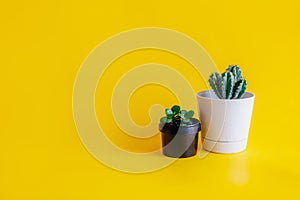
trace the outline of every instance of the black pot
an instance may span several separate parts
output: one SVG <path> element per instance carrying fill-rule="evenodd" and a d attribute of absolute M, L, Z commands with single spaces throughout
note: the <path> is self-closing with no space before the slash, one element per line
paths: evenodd
<path fill-rule="evenodd" d="M 166 156 L 176 158 L 185 158 L 190 157 L 196 155 L 197 151 L 198 143 L 198 133 L 201 129 L 201 127 L 200 123 L 198 119 L 193 118 L 191 119 L 192 123 L 191 125 L 182 126 L 174 125 L 170 123 L 164 124 L 159 123 L 159 129 L 161 132 L 162 141 L 163 149 L 163 154 Z"/>

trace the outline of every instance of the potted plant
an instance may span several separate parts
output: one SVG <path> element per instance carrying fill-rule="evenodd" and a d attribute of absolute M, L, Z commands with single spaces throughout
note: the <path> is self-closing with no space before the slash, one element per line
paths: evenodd
<path fill-rule="evenodd" d="M 204 91 L 197 93 L 197 97 L 200 121 L 202 125 L 202 144 L 204 149 L 212 152 L 223 153 L 234 153 L 242 151 L 246 148 L 254 101 L 254 93 L 246 92 L 247 82 L 243 77 L 240 68 L 236 65 L 230 65 L 223 74 L 215 73 L 211 74 L 209 81 L 212 90 Z"/>
<path fill-rule="evenodd" d="M 163 154 L 169 157 L 180 158 L 185 158 L 190 157 L 196 155 L 197 151 L 198 143 L 198 133 L 201 129 L 200 123 L 198 119 L 192 118 L 195 112 L 191 110 L 190 111 L 182 110 L 179 105 L 174 105 L 171 109 L 167 108 L 165 111 L 166 116 L 160 119 L 159 129 L 161 132 L 163 150 Z"/>

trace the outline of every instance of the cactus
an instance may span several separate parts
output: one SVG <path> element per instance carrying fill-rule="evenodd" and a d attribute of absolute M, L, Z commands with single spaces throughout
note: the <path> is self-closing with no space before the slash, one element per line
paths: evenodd
<path fill-rule="evenodd" d="M 217 96 L 221 99 L 238 99 L 242 97 L 246 90 L 247 86 L 247 81 L 242 77 L 242 73 L 240 69 L 237 65 L 229 65 L 229 66 L 224 73 L 220 74 L 216 72 L 216 73 L 211 74 L 210 78 L 209 79 L 209 83 L 211 87 Z"/>

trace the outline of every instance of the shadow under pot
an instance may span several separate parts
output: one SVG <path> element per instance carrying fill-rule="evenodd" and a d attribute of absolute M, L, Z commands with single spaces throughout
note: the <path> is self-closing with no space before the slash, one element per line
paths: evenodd
<path fill-rule="evenodd" d="M 176 158 L 185 158 L 190 157 L 196 155 L 198 146 L 198 134 L 201 129 L 201 127 L 200 123 L 198 119 L 192 118 L 191 121 L 192 123 L 188 125 L 181 126 L 175 125 L 171 123 L 162 124 L 161 122 L 159 125 L 159 129 L 161 133 L 162 142 L 163 150 L 163 154 L 166 156 Z"/>

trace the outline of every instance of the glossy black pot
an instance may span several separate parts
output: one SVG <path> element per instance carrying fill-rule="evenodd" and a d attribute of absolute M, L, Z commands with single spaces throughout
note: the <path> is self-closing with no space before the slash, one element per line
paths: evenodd
<path fill-rule="evenodd" d="M 200 121 L 192 117 L 191 121 L 193 122 L 189 125 L 181 126 L 176 126 L 169 123 L 165 124 L 159 124 L 159 129 L 161 132 L 162 141 L 163 149 L 163 154 L 166 156 L 176 158 L 185 158 L 190 157 L 196 155 L 198 146 L 198 134 L 201 129 Z"/>

